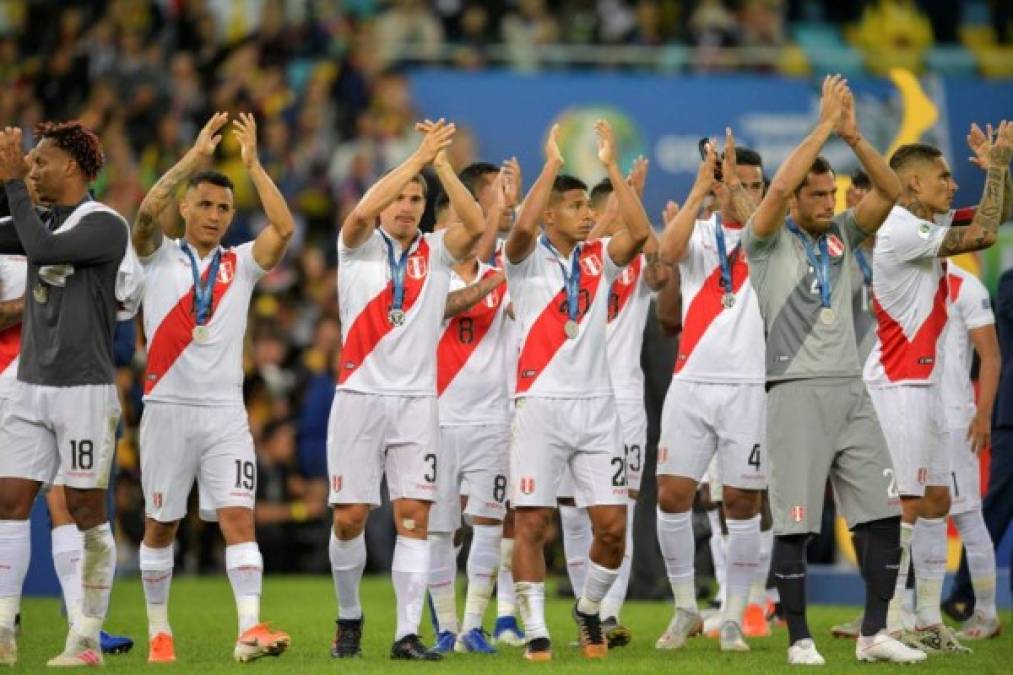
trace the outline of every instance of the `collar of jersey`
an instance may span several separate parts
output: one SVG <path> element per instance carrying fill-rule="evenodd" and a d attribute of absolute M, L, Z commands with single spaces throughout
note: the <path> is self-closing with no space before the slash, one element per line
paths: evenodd
<path fill-rule="evenodd" d="M 176 240 L 178 246 L 182 247 L 185 246 L 190 248 L 194 254 L 198 262 L 201 263 L 212 258 L 216 251 L 221 250 L 224 254 L 224 247 L 220 244 L 209 251 L 206 257 L 201 258 L 195 247 L 194 247 L 183 237 Z"/>

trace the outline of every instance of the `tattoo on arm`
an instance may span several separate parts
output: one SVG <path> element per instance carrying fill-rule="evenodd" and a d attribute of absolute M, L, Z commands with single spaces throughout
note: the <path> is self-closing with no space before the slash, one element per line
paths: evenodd
<path fill-rule="evenodd" d="M 1003 190 L 1008 170 L 996 167 L 992 167 L 988 169 L 983 195 L 971 224 L 965 227 L 951 227 L 940 247 L 938 255 L 944 257 L 966 252 L 981 250 L 990 246 L 995 242 L 998 228 L 1002 219 L 1001 211 Z"/>
<path fill-rule="evenodd" d="M 744 224 L 748 221 L 757 207 L 753 200 L 744 186 L 740 183 L 731 187 L 730 194 L 732 201 L 732 205 L 735 216 L 739 223 Z"/>
<path fill-rule="evenodd" d="M 161 234 L 159 216 L 172 200 L 180 184 L 186 180 L 199 167 L 200 159 L 196 153 L 189 153 L 164 174 L 148 192 L 141 203 L 132 231 L 135 248 L 141 256 L 150 255 L 157 248 Z"/>
<path fill-rule="evenodd" d="M 468 310 L 482 300 L 502 282 L 502 275 L 496 274 L 480 280 L 479 282 L 449 293 L 444 312 L 444 319 L 449 319 L 460 313 Z"/>
<path fill-rule="evenodd" d="M 16 299 L 0 302 L 0 330 L 4 330 L 21 322 L 24 308 L 24 297 Z"/>

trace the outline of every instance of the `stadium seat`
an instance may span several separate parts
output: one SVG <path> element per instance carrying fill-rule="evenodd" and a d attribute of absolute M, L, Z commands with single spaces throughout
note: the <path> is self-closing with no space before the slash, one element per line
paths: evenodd
<path fill-rule="evenodd" d="M 925 55 L 925 65 L 931 70 L 945 76 L 972 77 L 978 72 L 978 62 L 973 53 L 961 46 L 938 46 L 929 50 Z"/>

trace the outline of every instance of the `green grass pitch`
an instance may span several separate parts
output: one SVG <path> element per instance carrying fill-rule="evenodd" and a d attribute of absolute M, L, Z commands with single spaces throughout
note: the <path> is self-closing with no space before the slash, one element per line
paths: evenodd
<path fill-rule="evenodd" d="M 178 578 L 173 583 L 169 609 L 178 651 L 176 665 L 147 666 L 146 619 L 140 579 L 132 578 L 117 579 L 107 629 L 131 635 L 137 642 L 131 654 L 106 657 L 107 669 L 122 672 L 222 673 L 250 669 L 258 673 L 379 673 L 383 672 L 502 673 L 529 671 L 572 673 L 598 672 L 621 673 L 738 673 L 799 672 L 786 666 L 786 631 L 778 627 L 771 638 L 750 640 L 752 653 L 722 655 L 713 639 L 695 638 L 682 651 L 657 652 L 652 645 L 671 617 L 669 602 L 630 602 L 624 607 L 623 622 L 633 630 L 633 643 L 627 647 L 614 650 L 604 662 L 588 662 L 566 644 L 575 636 L 568 600 L 552 598 L 547 604 L 549 627 L 554 639 L 554 660 L 546 665 L 523 662 L 520 649 L 502 648 L 496 656 L 450 655 L 441 662 L 421 664 L 390 661 L 388 654 L 393 635 L 394 593 L 388 577 L 368 577 L 363 584 L 362 598 L 367 618 L 363 658 L 352 661 L 333 661 L 328 654 L 334 626 L 335 601 L 331 579 L 324 577 L 266 577 L 261 616 L 292 635 L 292 646 L 286 654 L 245 665 L 233 663 L 231 654 L 236 632 L 235 610 L 230 588 L 225 576 Z M 61 651 L 66 631 L 57 600 L 28 598 L 22 604 L 24 628 L 19 641 L 21 654 L 17 672 L 43 672 L 46 660 Z M 1002 613 L 1007 632 L 990 641 L 969 643 L 976 652 L 967 656 L 935 656 L 922 666 L 904 667 L 906 672 L 1013 673 L 1013 636 L 1009 611 Z M 811 624 L 829 672 L 885 672 L 903 667 L 854 662 L 854 642 L 830 638 L 829 626 L 854 616 L 855 608 L 820 606 L 810 609 Z M 432 644 L 426 616 L 423 628 L 427 644 Z M 463 593 L 463 578 L 458 583 L 459 602 Z M 486 626 L 491 628 L 492 606 Z"/>

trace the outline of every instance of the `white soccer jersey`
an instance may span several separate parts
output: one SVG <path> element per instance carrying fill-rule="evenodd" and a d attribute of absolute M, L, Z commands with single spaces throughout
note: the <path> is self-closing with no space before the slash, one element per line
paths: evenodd
<path fill-rule="evenodd" d="M 947 271 L 948 296 L 950 305 L 949 320 L 945 336 L 943 349 L 947 355 L 943 363 L 941 383 L 946 429 L 966 429 L 976 411 L 974 392 L 970 378 L 973 350 L 967 333 L 971 330 L 995 323 L 988 292 L 980 280 L 957 265 L 950 264 Z"/>
<path fill-rule="evenodd" d="M 642 401 L 644 397 L 644 376 L 641 366 L 641 354 L 645 324 L 650 305 L 651 292 L 645 281 L 646 258 L 641 253 L 625 267 L 610 287 L 608 302 L 608 319 L 606 339 L 609 368 L 616 400 Z"/>
<path fill-rule="evenodd" d="M 607 253 L 608 238 L 584 242 L 566 258 L 561 258 L 540 239 L 538 244 L 525 259 L 515 264 L 506 259 L 505 265 L 516 319 L 519 323 L 521 342 L 514 397 L 534 396 L 554 398 L 587 398 L 613 395 L 606 354 L 606 330 L 609 287 L 621 271 Z M 580 288 L 577 295 L 578 329 L 575 339 L 568 338 L 563 330 L 568 318 L 563 268 L 571 274 L 573 257 L 579 254 Z"/>
<path fill-rule="evenodd" d="M 387 316 L 393 301 L 393 286 L 385 236 L 377 228 L 365 243 L 355 248 L 348 248 L 339 236 L 338 257 L 339 306 L 343 341 L 338 378 L 338 389 L 378 395 L 436 396 L 436 371 L 435 346 L 439 339 L 450 281 L 451 267 L 455 262 L 443 243 L 445 231 L 419 235 L 411 245 L 404 276 L 403 323 L 395 327 Z M 401 251 L 397 242 L 391 238 L 395 258 L 400 258 Z"/>
<path fill-rule="evenodd" d="M 681 285 L 683 323 L 673 377 L 690 381 L 720 383 L 765 383 L 764 327 L 757 300 L 749 278 L 747 260 L 740 244 L 742 229 L 722 222 L 726 254 L 731 260 L 731 281 L 735 299 L 733 307 L 725 308 L 722 301 L 726 291 L 721 288 L 722 272 L 719 257 L 716 231 L 719 223 L 718 213 L 707 220 L 698 220 L 679 266 Z"/>
<path fill-rule="evenodd" d="M 242 388 L 244 377 L 242 361 L 248 312 L 254 285 L 267 273 L 255 261 L 252 254 L 253 241 L 231 248 L 218 247 L 221 257 L 213 289 L 212 313 L 206 324 L 208 337 L 203 341 L 194 340 L 195 314 L 195 289 L 191 261 L 182 246 L 190 247 L 203 281 L 209 273 L 216 251 L 201 259 L 195 249 L 184 241 L 164 238 L 156 253 L 141 260 L 147 279 L 142 302 L 148 359 L 144 384 L 145 400 L 182 404 L 215 406 L 243 404 Z"/>
<path fill-rule="evenodd" d="M 942 357 L 942 337 L 947 321 L 945 262 L 936 256 L 949 228 L 919 218 L 901 206 L 894 207 L 877 233 L 873 259 L 873 307 L 877 322 L 877 340 L 865 365 L 863 377 L 869 386 L 918 385 L 938 383 L 941 369 L 937 367 Z"/>
<path fill-rule="evenodd" d="M 0 399 L 10 398 L 14 390 L 19 361 L 21 334 L 21 323 L 19 322 L 0 331 Z M 25 291 L 27 268 L 26 257 L 18 255 L 0 255 L 0 301 L 5 302 L 21 298 Z"/>
<path fill-rule="evenodd" d="M 508 404 L 506 344 L 506 327 L 512 321 L 506 314 L 509 298 L 504 281 L 472 308 L 453 317 L 443 323 L 443 331 L 437 346 L 437 386 L 440 426 L 451 426 L 495 424 L 504 425 L 508 423 Z M 474 283 L 499 271 L 487 265 L 480 264 Z M 451 273 L 450 292 L 469 286 L 459 275 Z"/>

